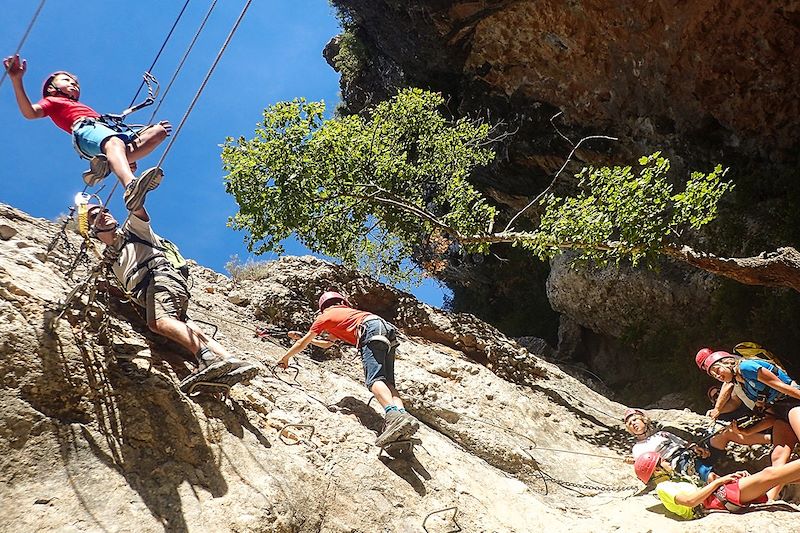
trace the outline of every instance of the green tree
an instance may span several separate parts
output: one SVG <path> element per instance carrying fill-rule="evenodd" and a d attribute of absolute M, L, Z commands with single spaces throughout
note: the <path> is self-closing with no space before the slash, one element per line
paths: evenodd
<path fill-rule="evenodd" d="M 577 194 L 564 198 L 550 192 L 566 163 L 548 188 L 540 193 L 501 230 L 496 230 L 497 209 L 468 181 L 472 171 L 493 161 L 492 144 L 503 136 L 497 128 L 473 118 L 449 120 L 441 113 L 445 103 L 440 94 L 407 88 L 393 98 L 374 107 L 368 114 L 324 119 L 325 104 L 298 99 L 269 106 L 252 139 L 227 139 L 222 151 L 227 191 L 235 197 L 240 209 L 231 221 L 234 228 L 246 231 L 247 248 L 258 254 L 269 251 L 282 252 L 281 242 L 292 234 L 310 249 L 392 281 L 413 281 L 417 272 L 408 260 L 422 244 L 443 252 L 456 246 L 470 253 L 488 253 L 491 244 L 504 243 L 521 246 L 545 260 L 565 249 L 579 250 L 583 259 L 602 264 L 628 259 L 635 264 L 663 254 L 746 283 L 800 287 L 800 282 L 763 278 L 748 264 L 697 252 L 681 244 L 689 230 L 698 230 L 716 217 L 719 199 L 732 187 L 720 165 L 708 173 L 694 172 L 678 192 L 667 178 L 670 163 L 658 153 L 640 159 L 638 167 L 589 167 L 580 172 Z M 536 203 L 541 217 L 523 217 Z M 427 263 L 422 267 L 434 272 L 438 265 Z M 528 227 L 517 231 L 515 223 Z"/>

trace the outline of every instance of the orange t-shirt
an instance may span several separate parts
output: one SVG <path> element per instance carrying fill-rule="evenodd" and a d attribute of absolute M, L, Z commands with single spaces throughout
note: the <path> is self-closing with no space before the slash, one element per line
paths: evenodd
<path fill-rule="evenodd" d="M 359 326 L 365 317 L 374 315 L 371 313 L 352 308 L 345 305 L 335 305 L 325 309 L 323 313 L 316 319 L 310 328 L 310 331 L 319 334 L 325 331 L 337 338 L 352 345 L 357 345 L 357 331 Z"/>

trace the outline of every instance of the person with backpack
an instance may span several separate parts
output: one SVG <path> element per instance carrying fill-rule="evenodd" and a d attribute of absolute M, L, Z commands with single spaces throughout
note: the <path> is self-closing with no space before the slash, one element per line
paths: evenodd
<path fill-rule="evenodd" d="M 646 453 L 656 453 L 671 465 L 672 469 L 684 476 L 698 476 L 703 482 L 707 479 L 713 468 L 710 461 L 712 452 L 703 446 L 689 442 L 669 431 L 658 428 L 651 418 L 640 409 L 630 408 L 625 411 L 623 420 L 626 430 L 637 439 L 632 451 L 634 461 Z"/>
<path fill-rule="evenodd" d="M 698 367 L 712 377 L 725 384 L 732 384 L 734 388 L 738 386 L 752 405 L 751 409 L 757 414 L 766 413 L 775 419 L 772 432 L 773 451 L 771 456 L 773 466 L 779 466 L 787 463 L 800 434 L 800 388 L 779 366 L 768 360 L 745 358 L 722 351 L 713 351 L 708 348 L 702 348 L 696 355 L 695 361 Z M 768 495 L 771 500 L 777 499 L 783 486 L 779 485 L 770 489 Z"/>
<path fill-rule="evenodd" d="M 279 367 L 287 368 L 290 359 L 311 344 L 324 348 L 329 347 L 334 343 L 316 338 L 320 333 L 327 332 L 334 337 L 357 347 L 361 355 L 367 389 L 371 391 L 384 410 L 384 423 L 383 430 L 376 440 L 376 445 L 381 447 L 391 442 L 411 437 L 419 429 L 419 422 L 405 410 L 404 405 L 395 386 L 394 363 L 396 348 L 398 344 L 396 328 L 382 318 L 371 313 L 353 308 L 343 294 L 333 291 L 326 291 L 320 297 L 318 303 L 319 314 L 307 333 L 301 336 L 300 332 L 289 332 L 296 341 L 278 362 Z"/>
<path fill-rule="evenodd" d="M 106 253 L 117 256 L 110 268 L 123 291 L 133 303 L 145 309 L 147 325 L 151 331 L 175 341 L 194 355 L 195 370 L 180 382 L 180 390 L 186 393 L 191 391 L 193 385 L 199 382 L 213 382 L 231 386 L 250 379 L 259 373 L 258 367 L 234 357 L 216 341 L 206 336 L 198 326 L 188 318 L 187 312 L 190 296 L 185 277 L 172 265 L 165 255 L 161 240 L 152 230 L 148 213 L 143 206 L 133 212 L 121 228 L 109 210 L 97 204 L 83 204 L 78 207 L 78 230 L 86 238 L 95 237 L 106 245 Z"/>
<path fill-rule="evenodd" d="M 721 476 L 711 473 L 707 484 L 701 487 L 675 473 L 671 466 L 656 453 L 649 452 L 637 458 L 634 466 L 637 477 L 647 485 L 654 483 L 658 497 L 667 509 L 680 517 L 688 519 L 700 518 L 708 510 L 737 512 L 753 504 L 768 502 L 767 492 L 774 487 L 789 483 L 800 482 L 800 460 L 796 460 L 780 466 L 772 466 L 753 474 L 743 471 Z"/>
<path fill-rule="evenodd" d="M 96 111 L 79 101 L 80 85 L 75 75 L 65 71 L 52 72 L 45 80 L 42 90 L 42 99 L 32 104 L 23 86 L 23 77 L 27 69 L 27 62 L 17 55 L 6 57 L 3 62 L 13 87 L 20 112 L 27 119 L 51 118 L 55 125 L 73 136 L 74 146 L 80 155 L 90 160 L 90 170 L 84 173 L 84 180 L 88 186 L 93 186 L 108 175 L 109 169 L 114 172 L 125 189 L 124 200 L 127 209 L 132 212 L 142 207 L 145 194 L 159 185 L 163 177 L 162 169 L 155 167 L 146 170 L 138 177 L 134 176 L 135 162 L 152 152 L 170 133 L 171 125 L 167 120 L 137 129 L 128 128 L 124 131 L 115 130 Z"/>

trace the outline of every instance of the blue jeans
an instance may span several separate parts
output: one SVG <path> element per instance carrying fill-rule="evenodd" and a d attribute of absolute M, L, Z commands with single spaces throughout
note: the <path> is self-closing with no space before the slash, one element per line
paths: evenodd
<path fill-rule="evenodd" d="M 377 381 L 383 381 L 390 385 L 395 386 L 394 367 L 395 350 L 397 345 L 396 336 L 396 330 L 393 325 L 381 319 L 374 319 L 363 322 L 360 327 L 358 343 L 365 375 L 365 384 L 368 390 Z M 376 339 L 370 340 L 377 335 L 382 336 L 390 341 L 389 344 L 381 340 Z"/>
<path fill-rule="evenodd" d="M 138 133 L 142 128 L 132 128 L 124 125 L 118 129 L 114 129 L 103 122 L 96 119 L 85 119 L 75 125 L 73 132 L 73 146 L 80 155 L 85 158 L 90 159 L 102 152 L 103 141 L 111 137 L 120 137 L 126 145 L 135 140 Z"/>

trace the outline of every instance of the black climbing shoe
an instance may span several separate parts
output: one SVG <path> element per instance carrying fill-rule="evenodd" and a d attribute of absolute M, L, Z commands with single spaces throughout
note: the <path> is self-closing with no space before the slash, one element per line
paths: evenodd
<path fill-rule="evenodd" d="M 216 383 L 227 385 L 231 387 L 237 384 L 249 382 L 252 378 L 259 374 L 259 368 L 255 365 L 247 363 L 245 366 L 239 367 L 212 380 Z"/>
<path fill-rule="evenodd" d="M 189 392 L 194 384 L 201 382 L 214 382 L 221 376 L 243 367 L 252 366 L 248 363 L 234 358 L 225 359 L 218 356 L 214 356 L 209 358 L 203 358 L 197 370 L 182 380 L 180 384 L 180 390 L 185 393 Z"/>

